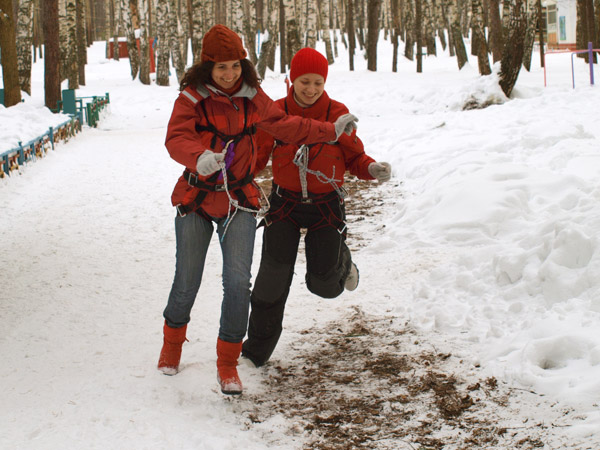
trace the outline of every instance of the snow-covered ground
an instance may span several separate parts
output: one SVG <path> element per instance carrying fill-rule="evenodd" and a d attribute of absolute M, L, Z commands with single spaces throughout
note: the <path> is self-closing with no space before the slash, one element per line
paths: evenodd
<path fill-rule="evenodd" d="M 580 59 L 575 60 L 575 90 L 572 86 L 569 54 L 547 56 L 547 88 L 536 52 L 531 73 L 522 70 L 511 100 L 507 101 L 492 77 L 479 77 L 475 59 L 461 71 L 446 52 L 424 59 L 424 73 L 416 74 L 415 63 L 401 58 L 397 74 L 391 71 L 391 45 L 381 40 L 378 72 L 368 72 L 362 54 L 355 57 L 356 70 L 350 73 L 343 45 L 325 86 L 330 96 L 343 102 L 360 118 L 359 133 L 370 155 L 393 166 L 394 178 L 388 184 L 361 183 L 361 194 L 347 204 L 353 218 L 349 243 L 361 272 L 360 288 L 331 301 L 315 297 L 306 289 L 301 255 L 288 304 L 284 334 L 269 367 L 256 369 L 243 362 L 239 369 L 246 389 L 242 398 L 225 398 L 216 387 L 215 346 L 221 297 L 220 252 L 214 241 L 184 348 L 181 373 L 174 377 L 161 376 L 155 368 L 162 340 L 162 313 L 172 281 L 175 247 L 170 192 L 182 168 L 170 159 L 164 147 L 165 128 L 178 91 L 173 70 L 171 87 L 145 86 L 130 80 L 128 60 L 104 60 L 104 43 L 96 42 L 89 50 L 87 85 L 77 91 L 81 96 L 110 93 L 111 105 L 96 129 L 88 129 L 0 182 L 0 372 L 2 383 L 0 449 L 165 449 L 420 448 L 459 449 L 459 441 L 450 427 L 438 431 L 439 446 L 412 434 L 353 447 L 318 446 L 305 422 L 275 408 L 255 414 L 254 408 L 266 398 L 278 405 L 271 379 L 283 370 L 307 371 L 297 356 L 324 353 L 323 345 L 358 314 L 373 325 L 381 346 L 390 344 L 410 327 L 412 347 L 400 349 L 414 355 L 425 348 L 451 355 L 448 371 L 466 383 L 472 378 L 494 380 L 511 395 L 512 408 L 497 404 L 497 427 L 529 429 L 530 441 L 494 441 L 462 448 L 600 449 L 600 181 L 600 91 L 589 83 L 589 67 Z M 60 121 L 43 109 L 43 61 L 33 69 L 33 95 L 16 107 L 0 109 L 0 152 L 30 139 Z M 269 72 L 262 86 L 274 99 L 285 95 L 284 75 Z M 483 109 L 462 110 L 472 100 L 503 103 Z M 257 234 L 254 273 L 259 265 L 261 232 Z M 372 370 L 360 373 L 366 396 Z M 357 206 L 369 211 L 366 220 L 358 220 Z M 292 392 L 278 391 L 282 402 Z"/>

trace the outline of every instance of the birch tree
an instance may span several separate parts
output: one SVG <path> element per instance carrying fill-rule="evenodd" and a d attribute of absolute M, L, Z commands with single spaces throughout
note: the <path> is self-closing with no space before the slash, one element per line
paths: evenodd
<path fill-rule="evenodd" d="M 158 0 L 156 8 L 156 25 L 158 32 L 157 64 L 156 81 L 159 86 L 169 86 L 169 44 L 168 21 L 168 0 Z"/>
<path fill-rule="evenodd" d="M 33 0 L 21 0 L 19 4 L 16 33 L 16 48 L 18 64 L 19 85 L 21 90 L 31 95 L 31 70 L 32 58 L 33 24 Z"/>
<path fill-rule="evenodd" d="M 68 85 L 69 89 L 79 89 L 79 72 L 77 50 L 78 45 L 76 27 L 76 0 L 66 0 L 65 4 L 64 19 L 63 23 L 65 29 L 65 33 L 61 42 L 61 54 L 64 59 L 64 67 L 67 69 L 65 74 L 68 81 Z"/>
<path fill-rule="evenodd" d="M 256 9 L 256 4 L 255 0 L 242 0 L 242 8 L 243 12 L 242 25 L 242 34 L 243 32 L 245 46 L 250 60 L 255 64 L 257 61 L 255 37 L 257 32 L 256 17 L 255 13 Z"/>
<path fill-rule="evenodd" d="M 141 83 L 145 85 L 150 85 L 150 58 L 149 37 L 147 24 L 148 16 L 148 0 L 138 0 L 138 13 L 140 32 L 140 59 L 139 78 Z"/>
<path fill-rule="evenodd" d="M 195 62 L 200 60 L 202 45 L 202 38 L 206 29 L 211 26 L 208 22 L 208 18 L 205 10 L 209 7 L 204 3 L 211 3 L 200 0 L 191 0 L 192 4 L 192 9 L 190 13 L 192 22 L 191 41 L 193 60 Z"/>
<path fill-rule="evenodd" d="M 330 0 L 324 0 L 320 2 L 319 14 L 321 27 L 322 38 L 325 44 L 326 54 L 327 59 L 329 64 L 333 64 L 334 60 L 334 56 L 331 39 L 330 30 Z"/>
<path fill-rule="evenodd" d="M 347 12 L 346 17 L 347 23 L 346 28 L 348 36 L 349 63 L 349 70 L 352 71 L 354 70 L 354 56 L 356 45 L 355 27 L 354 14 L 354 0 L 347 0 Z"/>
<path fill-rule="evenodd" d="M 179 36 L 181 28 L 180 22 L 177 13 L 177 4 L 176 0 L 168 0 L 167 17 L 167 23 L 168 23 L 166 31 L 170 49 L 173 65 L 176 71 L 177 79 L 180 80 L 183 76 L 185 72 L 185 61 L 183 60 L 181 44 Z"/>
<path fill-rule="evenodd" d="M 521 65 L 522 65 L 524 49 L 524 41 L 526 30 L 526 18 L 522 8 L 521 2 L 517 0 L 511 9 L 510 15 L 509 30 L 503 51 L 501 63 L 501 68 L 499 76 L 499 84 L 506 96 L 509 97 L 517 80 Z"/>
<path fill-rule="evenodd" d="M 123 27 L 126 35 L 128 55 L 130 64 L 130 71 L 132 79 L 133 80 L 137 78 L 139 70 L 139 65 L 138 50 L 135 36 L 135 32 L 132 20 L 132 12 L 129 0 L 120 0 L 120 9 L 122 12 Z"/>
<path fill-rule="evenodd" d="M 266 26 L 267 38 L 262 42 L 260 54 L 257 64 L 257 71 L 260 77 L 264 78 L 267 66 L 272 70 L 274 70 L 274 59 L 277 43 L 279 8 L 279 0 L 268 0 L 268 13 Z"/>
<path fill-rule="evenodd" d="M 287 47 L 286 52 L 286 61 L 289 63 L 294 55 L 301 47 L 300 31 L 298 25 L 298 21 L 296 15 L 295 5 L 294 0 L 282 0 L 285 16 L 285 23 L 286 43 Z"/>
<path fill-rule="evenodd" d="M 15 20 L 11 0 L 0 0 L 0 40 L 1 60 L 4 88 L 4 103 L 7 108 L 21 102 L 21 94 L 19 82 L 18 64 L 16 42 Z"/>
<path fill-rule="evenodd" d="M 306 46 L 312 48 L 316 48 L 317 34 L 317 9 L 316 0 L 306 0 L 306 27 L 305 31 L 306 37 Z"/>

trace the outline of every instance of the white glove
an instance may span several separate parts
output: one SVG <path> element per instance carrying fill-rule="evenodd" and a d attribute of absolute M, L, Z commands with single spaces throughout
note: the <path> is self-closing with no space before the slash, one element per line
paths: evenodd
<path fill-rule="evenodd" d="M 212 174 L 221 169 L 221 163 L 223 163 L 225 156 L 223 153 L 215 153 L 210 150 L 206 150 L 198 157 L 196 167 L 198 173 L 202 176 L 207 176 Z"/>
<path fill-rule="evenodd" d="M 344 133 L 350 135 L 353 131 L 357 129 L 357 124 L 358 118 L 352 114 L 348 113 L 339 117 L 334 123 L 336 135 L 336 140 Z"/>
<path fill-rule="evenodd" d="M 368 169 L 369 174 L 373 177 L 377 179 L 380 183 L 385 182 L 390 180 L 391 176 L 391 165 L 386 162 L 374 162 L 369 164 Z"/>

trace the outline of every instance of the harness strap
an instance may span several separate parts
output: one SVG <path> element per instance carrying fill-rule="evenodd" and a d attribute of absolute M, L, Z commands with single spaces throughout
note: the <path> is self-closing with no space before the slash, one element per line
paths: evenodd
<path fill-rule="evenodd" d="M 198 133 L 205 131 L 212 133 L 213 137 L 211 140 L 211 146 L 214 150 L 217 142 L 217 138 L 219 138 L 225 143 L 233 140 L 233 144 L 237 144 L 244 136 L 253 136 L 256 132 L 256 127 L 254 124 L 248 127 L 247 124 L 247 105 L 248 99 L 244 96 L 244 123 L 243 130 L 239 133 L 230 135 L 220 132 L 209 120 L 204 102 L 199 103 L 202 109 L 207 122 L 207 126 L 196 124 L 195 128 Z"/>

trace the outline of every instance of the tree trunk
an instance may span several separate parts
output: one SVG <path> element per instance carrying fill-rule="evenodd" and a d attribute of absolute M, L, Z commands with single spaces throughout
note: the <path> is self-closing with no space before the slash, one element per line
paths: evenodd
<path fill-rule="evenodd" d="M 398 8 L 398 0 L 391 0 L 392 39 L 393 49 L 392 71 L 397 73 L 398 53 L 399 46 L 400 26 L 400 18 Z"/>
<path fill-rule="evenodd" d="M 158 0 L 156 11 L 156 26 L 158 31 L 157 66 L 157 74 L 156 81 L 159 86 L 169 86 L 169 43 L 168 20 L 168 0 Z"/>
<path fill-rule="evenodd" d="M 321 24 L 322 36 L 324 43 L 325 43 L 326 55 L 329 64 L 333 64 L 334 60 L 334 56 L 332 44 L 331 40 L 330 19 L 331 18 L 330 11 L 330 4 L 329 0 L 323 0 L 320 4 L 320 8 L 319 12 Z"/>
<path fill-rule="evenodd" d="M 301 47 L 300 31 L 298 25 L 298 21 L 296 15 L 294 0 L 283 0 L 283 3 L 285 15 L 285 20 L 286 42 L 287 46 L 286 55 L 286 61 L 290 61 L 295 54 Z"/>
<path fill-rule="evenodd" d="M 132 21 L 131 9 L 129 0 L 120 0 L 120 6 L 122 14 L 123 23 L 127 41 L 127 48 L 130 65 L 130 71 L 132 79 L 133 80 L 137 78 L 139 70 L 139 65 L 138 52 L 134 28 Z"/>
<path fill-rule="evenodd" d="M 246 50 L 247 50 L 250 60 L 255 64 L 257 63 L 256 44 L 256 37 L 257 29 L 255 16 L 252 12 L 256 10 L 256 5 L 255 0 L 243 0 L 242 4 L 244 13 L 243 16 L 243 32 Z"/>
<path fill-rule="evenodd" d="M 77 50 L 78 79 L 80 85 L 86 85 L 85 76 L 85 67 L 87 63 L 87 49 L 88 45 L 85 18 L 85 0 L 76 0 L 76 22 Z"/>
<path fill-rule="evenodd" d="M 592 42 L 592 48 L 598 49 L 599 45 L 599 42 L 596 31 L 593 0 L 586 0 L 586 10 L 588 38 L 588 42 Z M 596 63 L 597 61 L 597 53 L 593 51 L 592 56 L 593 62 Z M 586 43 L 586 49 L 588 48 Z M 589 58 L 588 61 L 589 64 Z"/>
<path fill-rule="evenodd" d="M 491 74 L 491 70 L 489 62 L 487 44 L 483 28 L 483 20 L 482 13 L 483 15 L 481 0 L 472 0 L 472 19 L 471 26 L 472 30 L 473 42 L 477 41 L 477 47 L 472 49 L 472 54 L 477 55 L 479 72 L 482 75 L 487 75 Z M 474 39 L 476 35 L 477 39 Z"/>
<path fill-rule="evenodd" d="M 274 67 L 269 65 L 275 53 L 277 42 L 278 22 L 279 10 L 278 6 L 279 2 L 278 0 L 269 0 L 268 4 L 269 6 L 266 26 L 266 30 L 268 34 L 268 38 L 262 42 L 260 54 L 257 65 L 257 71 L 260 77 L 264 78 L 266 72 L 266 68 L 269 67 L 274 71 Z"/>
<path fill-rule="evenodd" d="M 315 48 L 317 39 L 317 11 L 316 0 L 307 0 L 306 29 L 306 47 Z"/>
<path fill-rule="evenodd" d="M 367 66 L 368 70 L 377 71 L 377 48 L 379 33 L 379 20 L 381 9 L 381 0 L 370 0 L 368 6 L 368 36 L 367 55 L 368 59 Z"/>
<path fill-rule="evenodd" d="M 68 80 L 68 85 L 69 89 L 79 89 L 79 83 L 78 50 L 76 23 L 76 0 L 67 0 L 65 6 L 66 6 L 64 23 L 66 30 L 66 41 L 60 43 L 64 46 L 61 52 L 65 59 L 64 63 L 66 68 L 66 76 Z"/>
<path fill-rule="evenodd" d="M 7 108 L 21 102 L 21 93 L 19 81 L 18 59 L 17 56 L 15 22 L 11 0 L 0 0 L 0 42 L 1 60 L 4 88 L 4 103 Z"/>
<path fill-rule="evenodd" d="M 280 71 L 282 74 L 286 73 L 286 67 L 289 61 L 287 53 L 286 25 L 285 16 L 285 10 L 283 0 L 279 0 L 279 31 L 280 53 Z"/>
<path fill-rule="evenodd" d="M 500 11 L 499 0 L 489 0 L 490 33 L 490 45 L 492 53 L 493 63 L 500 61 L 502 57 L 502 52 L 504 43 L 503 36 L 503 30 L 502 21 L 500 15 Z"/>
<path fill-rule="evenodd" d="M 173 66 L 176 72 L 177 80 L 181 80 L 185 73 L 185 61 L 183 60 L 181 44 L 179 37 L 179 33 L 181 28 L 180 22 L 177 13 L 177 0 L 168 0 L 167 17 L 167 26 L 166 33 L 169 44 Z"/>
<path fill-rule="evenodd" d="M 417 73 L 422 73 L 423 70 L 422 65 L 422 61 L 423 59 L 422 50 L 423 45 L 422 38 L 423 21 L 422 16 L 422 0 L 415 0 L 415 35 L 416 47 L 417 55 L 416 53 L 417 64 L 416 69 Z"/>
<path fill-rule="evenodd" d="M 21 0 L 19 7 L 17 20 L 16 39 L 17 44 L 16 48 L 18 64 L 18 72 L 20 89 L 31 96 L 31 75 L 33 28 L 33 0 Z"/>
<path fill-rule="evenodd" d="M 43 32 L 44 36 L 44 56 L 45 106 L 51 109 L 57 108 L 58 101 L 61 99 L 59 66 L 60 62 L 59 49 L 59 29 L 58 0 L 44 0 L 42 3 Z"/>
<path fill-rule="evenodd" d="M 545 18 L 543 17 L 541 0 L 537 0 L 536 7 L 538 19 L 539 38 L 540 52 L 540 63 L 542 68 L 545 67 L 545 53 L 544 32 L 544 28 Z"/>
<path fill-rule="evenodd" d="M 113 59 L 117 61 L 121 60 L 120 59 L 119 44 L 119 38 L 121 31 L 121 10 L 119 0 L 109 0 L 113 7 L 113 17 L 112 15 L 113 23 L 112 31 L 113 33 Z"/>
<path fill-rule="evenodd" d="M 517 1 L 511 12 L 509 31 L 507 39 L 503 51 L 503 56 L 501 62 L 501 68 L 499 76 L 500 79 L 499 84 L 506 96 L 509 97 L 516 83 L 523 59 L 525 34 L 527 25 L 525 16 L 521 9 L 521 3 Z"/>
<path fill-rule="evenodd" d="M 191 9 L 190 14 L 192 23 L 191 38 L 191 43 L 194 63 L 201 60 L 200 59 L 202 44 L 202 39 L 204 32 L 204 0 L 191 0 Z"/>
<path fill-rule="evenodd" d="M 468 58 L 466 49 L 464 43 L 462 32 L 461 30 L 460 17 L 456 3 L 455 4 L 456 0 L 453 0 L 451 7 L 451 31 L 459 70 L 468 62 Z"/>
<path fill-rule="evenodd" d="M 141 83 L 145 85 L 150 85 L 150 48 L 147 24 L 148 10 L 148 0 L 138 0 L 138 12 L 140 35 L 140 63 L 139 78 Z"/>
<path fill-rule="evenodd" d="M 406 36 L 405 37 L 405 57 L 413 62 L 414 58 L 415 34 L 415 21 L 413 4 L 412 0 L 405 1 L 405 12 L 404 23 Z"/>
<path fill-rule="evenodd" d="M 349 60 L 349 70 L 352 71 L 354 70 L 354 55 L 356 43 L 355 33 L 354 16 L 353 4 L 354 0 L 347 0 L 347 30 L 348 38 Z"/>
<path fill-rule="evenodd" d="M 535 37 L 536 25 L 539 21 L 536 12 L 528 13 L 527 22 L 527 26 L 524 43 L 523 65 L 528 72 L 531 68 L 531 62 Z"/>

